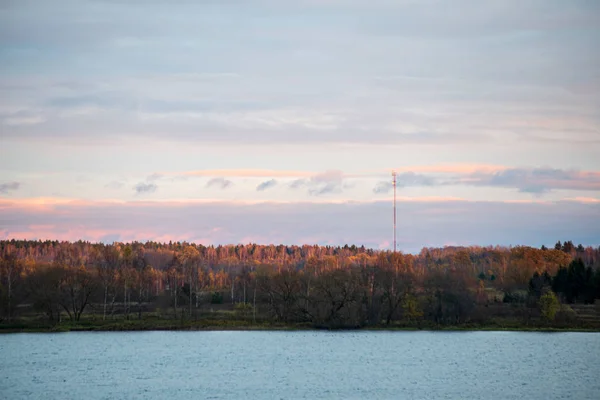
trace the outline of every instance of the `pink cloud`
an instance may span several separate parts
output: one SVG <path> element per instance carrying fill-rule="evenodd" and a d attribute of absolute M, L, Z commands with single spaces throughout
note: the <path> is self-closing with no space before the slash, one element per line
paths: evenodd
<path fill-rule="evenodd" d="M 281 244 L 324 244 L 337 245 L 352 244 L 375 248 L 390 243 L 392 234 L 390 201 L 349 202 L 243 203 L 228 202 L 164 201 L 119 202 L 115 201 L 71 201 L 67 199 L 46 199 L 44 203 L 38 199 L 27 201 L 0 199 L 0 239 L 43 239 L 104 241 L 188 241 L 206 244 L 268 243 Z M 456 243 L 549 245 L 562 237 L 586 244 L 595 245 L 600 235 L 600 209 L 595 201 L 574 201 L 544 202 L 543 208 L 537 201 L 519 202 L 481 202 L 439 197 L 402 199 L 402 213 L 398 220 L 398 250 L 419 251 L 423 245 L 439 245 L 450 242 Z"/>
<path fill-rule="evenodd" d="M 390 241 L 386 240 L 378 244 L 378 249 L 386 249 L 390 247 Z"/>
<path fill-rule="evenodd" d="M 576 197 L 574 198 L 568 198 L 564 200 L 567 201 L 571 201 L 583 203 L 592 204 L 596 204 L 600 203 L 600 199 L 589 197 Z"/>
<path fill-rule="evenodd" d="M 112 206 L 135 208 L 154 207 L 159 206 L 176 208 L 197 205 L 268 205 L 320 204 L 368 204 L 392 201 L 393 197 L 363 200 L 345 199 L 315 199 L 310 201 L 276 200 L 229 200 L 207 199 L 181 199 L 126 201 L 122 200 L 90 200 L 59 198 L 30 198 L 14 199 L 0 198 L 0 210 L 19 209 L 35 212 L 43 212 L 52 211 L 59 212 L 66 207 L 73 209 L 82 208 L 107 207 Z M 423 196 L 419 197 L 397 196 L 397 202 L 435 202 L 458 201 L 469 201 L 463 198 L 447 196 Z"/>

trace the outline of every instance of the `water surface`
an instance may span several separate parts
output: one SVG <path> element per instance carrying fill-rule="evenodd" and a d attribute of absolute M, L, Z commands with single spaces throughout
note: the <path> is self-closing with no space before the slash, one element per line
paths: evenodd
<path fill-rule="evenodd" d="M 600 333 L 453 332 L 123 332 L 35 334 L 16 334 L 0 335 L 0 398 L 13 399 L 325 399 L 544 399 L 598 399 L 600 391 Z"/>

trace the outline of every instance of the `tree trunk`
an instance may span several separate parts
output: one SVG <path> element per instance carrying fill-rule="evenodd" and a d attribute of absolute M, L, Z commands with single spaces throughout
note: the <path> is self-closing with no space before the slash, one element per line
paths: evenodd
<path fill-rule="evenodd" d="M 254 286 L 253 301 L 253 323 L 256 324 L 256 281 Z"/>
<path fill-rule="evenodd" d="M 177 303 L 178 293 L 177 287 L 175 287 L 174 294 L 174 300 L 175 316 L 177 319 Z"/>
<path fill-rule="evenodd" d="M 7 313 L 8 321 L 11 321 L 12 313 L 12 266 L 9 266 L 8 271 L 7 278 L 8 276 L 8 306 Z"/>
<path fill-rule="evenodd" d="M 193 271 L 193 267 L 191 267 L 190 270 L 190 274 L 189 293 L 189 318 L 191 321 L 192 311 L 192 301 L 193 285 L 192 281 Z"/>
<path fill-rule="evenodd" d="M 104 296 L 103 313 L 103 322 L 106 318 L 106 314 L 107 304 L 108 287 L 109 286 L 105 285 Z"/>
<path fill-rule="evenodd" d="M 126 319 L 128 319 L 127 308 L 127 286 L 128 285 L 124 284 L 124 290 L 123 307 L 123 311 Z"/>
<path fill-rule="evenodd" d="M 129 319 L 129 315 L 131 310 L 131 291 L 128 291 L 127 306 L 127 319 Z"/>
<path fill-rule="evenodd" d="M 140 286 L 138 296 L 138 319 L 141 319 L 142 317 L 142 309 L 141 305 L 142 301 L 142 285 L 140 282 Z"/>
<path fill-rule="evenodd" d="M 113 291 L 112 297 L 110 309 L 110 314 L 112 318 L 113 319 L 114 319 L 115 307 L 114 307 L 117 297 L 117 291 L 115 287 L 114 293 Z"/>

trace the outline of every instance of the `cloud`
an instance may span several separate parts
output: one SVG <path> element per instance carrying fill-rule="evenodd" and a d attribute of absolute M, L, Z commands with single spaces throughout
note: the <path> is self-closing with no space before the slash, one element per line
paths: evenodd
<path fill-rule="evenodd" d="M 3 123 L 8 126 L 12 127 L 23 126 L 36 125 L 44 123 L 46 120 L 43 116 L 34 114 L 30 112 L 20 112 L 12 115 L 8 116 L 3 119 Z"/>
<path fill-rule="evenodd" d="M 336 143 L 433 145 L 494 143 L 499 138 L 525 137 L 536 142 L 565 134 L 564 127 L 570 128 L 568 140 L 597 140 L 597 59 L 594 52 L 599 11 L 594 2 L 556 2 L 549 6 L 540 1 L 472 4 L 461 0 L 456 7 L 437 2 L 327 1 L 302 10 L 308 24 L 300 24 L 297 17 L 298 6 L 267 1 L 231 2 L 178 2 L 178 7 L 167 9 L 162 1 L 145 1 L 149 5 L 134 12 L 128 1 L 82 2 L 58 0 L 54 8 L 39 1 L 14 3 L 0 15 L 1 36 L 9 43 L 26 43 L 33 48 L 50 48 L 61 54 L 62 70 L 51 52 L 31 52 L 21 48 L 8 52 L 0 86 L 10 107 L 0 110 L 2 136 L 23 140 L 79 139 L 88 143 L 105 134 L 112 142 L 125 132 L 130 137 L 164 141 L 166 131 L 170 141 L 232 143 L 249 145 L 259 143 Z M 274 17 L 266 21 L 256 13 L 257 5 L 269 4 Z M 223 53 L 208 38 L 219 35 L 220 45 L 233 50 Z M 59 14 L 60 4 L 69 8 L 69 16 Z M 48 67 L 57 68 L 57 74 L 45 74 Z M 160 16 L 160 28 L 149 23 Z M 149 53 L 163 55 L 148 62 Z M 79 23 L 85 20 L 88 25 L 84 33 Z M 519 72 L 510 67 L 519 62 Z"/>
<path fill-rule="evenodd" d="M 268 169 L 248 168 L 239 168 L 237 169 L 210 169 L 170 172 L 163 171 L 152 174 L 148 179 L 163 178 L 170 176 L 179 177 L 220 177 L 227 178 L 231 177 L 240 178 L 299 178 L 294 180 L 296 187 L 302 186 L 310 178 L 320 173 L 309 170 Z M 409 165 L 393 169 L 401 173 L 404 172 L 418 174 L 430 173 L 457 174 L 463 174 L 477 172 L 493 172 L 507 170 L 507 166 L 487 164 L 472 164 L 459 163 L 451 164 Z M 382 171 L 379 169 L 368 169 L 350 174 L 345 174 L 345 176 L 358 178 L 363 177 L 380 177 Z M 391 169 L 385 171 L 387 175 Z M 405 176 L 409 177 L 410 173 Z"/>
<path fill-rule="evenodd" d="M 153 193 L 158 189 L 157 185 L 152 183 L 147 183 L 141 182 L 134 186 L 135 194 Z"/>
<path fill-rule="evenodd" d="M 340 193 L 341 189 L 340 185 L 334 182 L 329 182 L 320 185 L 316 187 L 309 189 L 309 194 L 317 196 L 332 193 Z"/>
<path fill-rule="evenodd" d="M 277 181 L 274 179 L 270 179 L 272 180 L 265 181 L 259 184 L 256 188 L 257 191 L 263 191 L 273 187 L 277 185 Z"/>
<path fill-rule="evenodd" d="M 189 197 L 219 194 L 218 190 L 201 190 L 205 182 L 214 178 L 235 182 L 235 197 L 311 198 L 369 197 L 378 181 L 389 181 L 389 166 L 432 179 L 442 189 L 439 195 L 510 196 L 515 190 L 540 195 L 559 190 L 585 191 L 567 195 L 596 197 L 594 177 L 553 178 L 533 175 L 527 165 L 600 170 L 596 148 L 599 138 L 600 80 L 597 48 L 599 5 L 592 1 L 475 2 L 463 0 L 449 6 L 438 0 L 419 2 L 408 0 L 300 0 L 311 7 L 269 0 L 177 2 L 178 7 L 168 7 L 163 0 L 147 1 L 148 7 L 135 8 L 132 1 L 29 1 L 6 4 L 0 14 L 0 41 L 9 47 L 0 58 L 0 141 L 0 160 L 4 160 L 4 178 L 27 181 L 27 194 L 43 196 L 60 189 L 66 197 L 85 187 L 87 196 L 105 196 L 102 185 L 127 171 L 129 191 L 137 181 L 162 187 L 154 197 Z M 406 181 L 406 193 L 423 195 L 437 193 L 426 180 Z M 298 192 L 278 190 L 256 193 L 257 184 L 271 179 Z M 98 178 L 100 185 L 74 185 L 73 170 Z M 345 172 L 319 181 L 315 175 L 331 167 Z M 372 168 L 378 173 L 368 177 L 352 177 L 353 169 Z M 199 185 L 184 185 L 180 179 L 203 176 Z M 258 11 L 267 4 L 272 16 L 266 20 Z M 379 193 L 389 192 L 389 183 L 382 183 Z M 108 193 L 126 197 L 128 191 Z M 446 164 L 461 159 L 465 164 Z"/>
<path fill-rule="evenodd" d="M 384 194 L 388 193 L 392 190 L 393 186 L 391 182 L 385 181 L 380 181 L 382 182 L 378 182 L 376 186 L 374 187 L 373 192 L 379 194 Z"/>
<path fill-rule="evenodd" d="M 460 185 L 484 187 L 498 187 L 518 190 L 523 193 L 530 193 L 538 196 L 555 190 L 600 191 L 600 171 L 584 171 L 553 168 L 514 168 L 497 166 L 483 167 L 479 170 L 476 165 L 472 167 L 430 166 L 421 170 L 431 171 L 431 174 L 420 174 L 412 172 L 405 172 L 397 175 L 397 181 L 398 187 L 405 187 L 452 186 Z M 392 188 L 391 180 L 379 181 L 373 189 L 374 194 L 388 193 Z"/>
<path fill-rule="evenodd" d="M 521 192 L 527 193 L 542 194 L 555 189 L 589 191 L 600 191 L 600 172 L 592 171 L 567 170 L 554 168 L 511 168 L 505 170 L 492 173 L 486 172 L 477 172 L 470 174 L 463 178 L 459 178 L 454 182 L 468 185 L 513 188 L 517 189 Z"/>
<path fill-rule="evenodd" d="M 20 188 L 21 184 L 18 182 L 12 181 L 14 182 L 9 182 L 0 184 L 0 193 L 3 194 L 8 194 L 9 192 L 18 190 Z"/>
<path fill-rule="evenodd" d="M 1 200 L 0 215 L 0 239 L 16 238 L 76 240 L 188 240 L 208 244 L 235 244 L 250 237 L 259 237 L 263 243 L 301 244 L 305 242 L 336 245 L 353 244 L 376 248 L 391 239 L 391 211 L 389 201 L 326 203 L 291 202 L 287 203 L 264 202 L 249 204 L 230 202 L 162 202 L 158 201 L 100 202 L 70 201 L 59 199 L 35 205 L 30 201 Z M 598 246 L 600 235 L 600 203 L 574 201 L 517 203 L 450 201 L 432 199 L 428 201 L 401 201 L 399 207 L 402 217 L 398 221 L 398 236 L 399 250 L 417 252 L 424 246 L 439 246 L 449 242 L 465 245 L 541 245 L 555 242 L 557 238 L 568 237 L 575 242 Z"/>
<path fill-rule="evenodd" d="M 306 188 L 309 195 L 318 196 L 333 193 L 341 193 L 343 189 L 348 187 L 348 184 L 344 182 L 345 176 L 343 172 L 339 170 L 327 170 L 325 172 L 314 174 L 307 179 L 298 179 L 291 182 L 288 186 L 292 189 Z"/>
<path fill-rule="evenodd" d="M 413 172 L 406 172 L 397 174 L 396 179 L 397 185 L 398 187 L 429 186 L 434 186 L 438 184 L 435 178 L 422 174 L 417 174 Z M 379 181 L 373 190 L 373 192 L 378 194 L 383 193 L 388 193 L 393 187 L 390 176 L 390 181 Z"/>
<path fill-rule="evenodd" d="M 316 174 L 310 178 L 306 184 L 308 187 L 308 193 L 311 195 L 318 196 L 333 193 L 340 193 L 344 186 L 344 175 L 342 171 L 336 170 L 329 170 L 322 173 Z"/>
<path fill-rule="evenodd" d="M 292 181 L 289 186 L 292 189 L 297 189 L 302 187 L 308 184 L 308 180 L 304 179 L 298 179 L 293 181 Z"/>
<path fill-rule="evenodd" d="M 600 199 L 596 198 L 588 197 L 576 197 L 574 198 L 568 198 L 563 200 L 567 201 L 571 201 L 583 203 L 596 204 L 600 203 Z"/>
<path fill-rule="evenodd" d="M 219 178 L 214 178 L 208 181 L 206 185 L 207 188 L 213 187 L 217 187 L 223 190 L 228 188 L 234 184 L 231 181 L 221 177 Z"/>

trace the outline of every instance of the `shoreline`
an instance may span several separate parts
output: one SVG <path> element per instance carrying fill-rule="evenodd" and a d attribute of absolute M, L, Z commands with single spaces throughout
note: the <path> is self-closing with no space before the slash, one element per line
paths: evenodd
<path fill-rule="evenodd" d="M 181 331 L 193 332 L 210 331 L 246 331 L 250 332 L 263 331 L 282 332 L 287 331 L 362 332 L 543 332 L 552 333 L 567 332 L 600 333 L 600 328 L 582 327 L 550 327 L 539 326 L 503 327 L 492 325 L 485 325 L 475 326 L 471 325 L 439 326 L 426 326 L 422 327 L 412 326 L 378 326 L 351 328 L 331 328 L 308 326 L 282 325 L 247 325 L 243 324 L 235 325 L 205 324 L 179 325 L 181 324 L 149 325 L 135 323 L 91 325 L 66 324 L 57 326 L 22 326 L 18 327 L 0 326 L 0 334 L 29 333 L 56 333 L 79 332 L 138 332 Z"/>

